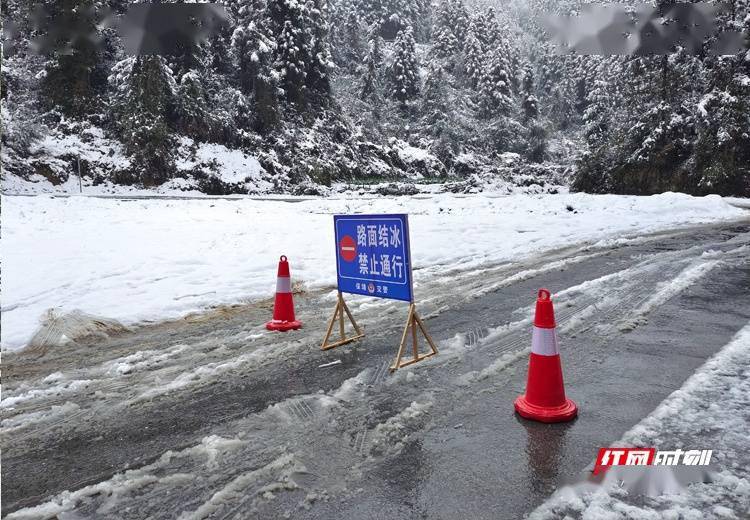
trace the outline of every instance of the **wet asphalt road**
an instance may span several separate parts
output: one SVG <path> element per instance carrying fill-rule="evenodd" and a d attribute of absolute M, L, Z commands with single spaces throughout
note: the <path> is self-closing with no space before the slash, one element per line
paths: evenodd
<path fill-rule="evenodd" d="M 93 339 L 39 353 L 3 356 L 4 382 L 12 395 L 50 385 L 42 379 L 55 371 L 72 380 L 91 381 L 81 390 L 65 391 L 20 405 L 3 418 L 26 426 L 3 422 L 3 514 L 40 504 L 61 492 L 107 482 L 128 493 L 85 492 L 71 507 L 78 517 L 171 518 L 190 511 L 197 518 L 467 518 L 520 518 L 539 504 L 560 484 L 576 477 L 592 460 L 598 447 L 614 442 L 663 400 L 750 320 L 750 264 L 745 246 L 750 242 L 750 222 L 645 237 L 609 247 L 572 247 L 521 265 L 500 265 L 479 273 L 427 280 L 416 291 L 424 300 L 420 309 L 442 353 L 436 358 L 389 376 L 387 366 L 394 355 L 406 309 L 390 303 L 368 308 L 365 301 L 354 301 L 351 307 L 367 328 L 368 338 L 353 346 L 322 353 L 316 348 L 333 302 L 318 293 L 298 296 L 298 315 L 306 324 L 306 333 L 285 336 L 261 334 L 257 325 L 267 318 L 270 301 L 169 324 L 160 324 L 105 339 Z M 512 400 L 523 391 L 533 297 L 542 285 L 555 292 L 567 392 L 579 404 L 580 418 L 565 425 L 543 425 L 519 419 L 513 412 Z M 138 351 L 169 358 L 114 377 L 112 363 Z M 246 443 L 212 459 L 193 447 L 211 434 Z M 161 479 L 145 488 L 115 481 L 124 469 L 145 467 Z M 162 456 L 169 451 L 190 454 L 177 461 Z M 178 482 L 177 475 L 191 475 L 190 484 Z M 176 381 L 181 383 L 168 391 L 154 391 Z M 338 360 L 342 363 L 323 368 L 319 365 Z"/>

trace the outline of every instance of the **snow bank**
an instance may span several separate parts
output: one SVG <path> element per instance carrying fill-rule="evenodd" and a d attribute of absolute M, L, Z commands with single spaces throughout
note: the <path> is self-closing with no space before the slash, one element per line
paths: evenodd
<path fill-rule="evenodd" d="M 335 273 L 332 217 L 333 213 L 410 213 L 416 292 L 420 296 L 421 268 L 431 267 L 426 277 L 442 270 L 477 268 L 501 261 L 515 260 L 554 247 L 633 235 L 679 226 L 741 217 L 744 211 L 730 206 L 716 196 L 700 198 L 670 193 L 649 197 L 572 194 L 535 196 L 445 195 L 367 199 L 321 199 L 290 202 L 250 199 L 122 200 L 79 197 L 57 198 L 47 196 L 2 198 L 2 348 L 19 349 L 28 343 L 51 308 L 60 314 L 75 311 L 117 320 L 125 326 L 140 322 L 174 318 L 219 304 L 243 302 L 273 296 L 278 255 L 289 255 L 294 281 L 303 281 L 309 289 L 334 285 Z"/>

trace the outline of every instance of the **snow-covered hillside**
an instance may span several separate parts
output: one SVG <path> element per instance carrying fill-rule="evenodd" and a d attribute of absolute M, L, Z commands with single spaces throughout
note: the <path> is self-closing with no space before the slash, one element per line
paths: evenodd
<path fill-rule="evenodd" d="M 380 182 L 420 178 L 458 180 L 490 172 L 501 178 L 504 154 L 514 154 L 531 168 L 545 162 L 566 170 L 575 192 L 641 194 L 677 191 L 695 194 L 749 195 L 750 135 L 750 52 L 717 57 L 712 51 L 717 35 L 750 31 L 747 1 L 733 2 L 697 53 L 677 45 L 663 56 L 573 53 L 555 47 L 546 26 L 549 14 L 568 16 L 580 11 L 580 2 L 539 0 L 389 0 L 385 1 L 347 0 L 288 2 L 232 0 L 221 3 L 227 23 L 175 53 L 169 49 L 134 56 L 117 28 L 127 18 L 128 2 L 90 0 L 91 9 L 79 10 L 76 2 L 57 0 L 40 3 L 6 0 L 7 26 L 14 28 L 0 73 L 3 124 L 0 157 L 6 182 L 23 191 L 47 189 L 43 182 L 74 185 L 79 168 L 92 184 L 190 189 L 210 194 L 308 193 L 335 182 Z M 85 39 L 65 36 L 69 19 L 87 30 Z M 692 3 L 684 3 L 678 12 L 648 14 L 656 19 L 685 16 Z M 159 22 L 144 21 L 145 40 L 159 40 L 145 31 Z M 58 49 L 53 42 L 76 41 L 74 47 Z"/>
<path fill-rule="evenodd" d="M 18 349 L 26 345 L 43 318 L 76 310 L 128 324 L 177 317 L 216 305 L 271 297 L 274 291 L 276 263 L 281 253 L 290 257 L 293 279 L 310 289 L 332 287 L 335 279 L 332 215 L 338 213 L 408 213 L 410 217 L 417 298 L 421 280 L 452 269 L 478 269 L 499 261 L 515 261 L 553 247 L 617 239 L 672 227 L 736 218 L 745 213 L 715 196 L 699 198 L 669 193 L 648 197 L 571 194 L 553 195 L 462 195 L 444 194 L 391 198 L 344 197 L 290 202 L 252 199 L 130 200 L 46 196 L 2 198 L 2 267 L 2 348 Z"/>

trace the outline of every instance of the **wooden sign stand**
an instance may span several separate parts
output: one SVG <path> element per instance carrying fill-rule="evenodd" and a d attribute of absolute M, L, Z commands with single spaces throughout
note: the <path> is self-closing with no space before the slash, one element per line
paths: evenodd
<path fill-rule="evenodd" d="M 337 303 L 329 324 L 320 350 L 329 350 L 352 342 L 364 337 L 364 333 L 357 324 L 343 298 L 342 291 L 365 296 L 381 297 L 409 302 L 409 312 L 400 342 L 397 356 L 390 368 L 391 372 L 438 354 L 437 348 L 416 310 L 414 295 L 408 215 L 334 215 L 334 227 L 337 252 Z M 431 351 L 420 356 L 417 329 L 421 331 Z M 409 330 L 411 328 L 412 358 L 403 361 Z M 339 324 L 340 340 L 329 343 L 336 320 Z M 355 335 L 347 337 L 344 324 L 346 314 L 354 329 Z M 401 223 L 390 226 L 385 224 L 375 225 L 376 221 L 397 221 Z M 358 255 L 359 245 L 368 248 Z M 384 253 L 379 255 L 381 247 L 385 248 Z M 381 265 L 382 271 L 377 271 L 377 265 Z M 390 267 L 386 274 L 385 266 Z"/>
<path fill-rule="evenodd" d="M 410 365 L 437 354 L 438 351 L 430 335 L 416 311 L 416 306 L 414 302 L 410 302 L 408 318 L 402 336 L 396 360 L 390 367 L 391 372 L 403 367 Z M 431 349 L 431 352 L 420 356 L 419 351 L 417 335 L 417 327 L 420 329 L 427 342 Z M 407 335 L 411 327 L 411 333 L 413 357 L 409 361 L 402 362 L 407 341 Z"/>
<path fill-rule="evenodd" d="M 320 350 L 327 350 L 350 343 L 364 337 L 364 334 L 354 319 L 348 307 L 344 301 L 342 291 L 338 291 L 337 302 L 333 315 L 330 319 L 325 337 Z M 345 312 L 354 328 L 356 335 L 348 338 L 346 336 L 344 325 L 344 314 Z M 337 318 L 339 323 L 340 340 L 330 344 L 328 342 Z"/>

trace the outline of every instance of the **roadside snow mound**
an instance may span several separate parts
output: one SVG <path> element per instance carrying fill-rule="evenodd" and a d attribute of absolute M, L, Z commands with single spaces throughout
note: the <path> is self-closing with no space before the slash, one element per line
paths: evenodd
<path fill-rule="evenodd" d="M 50 309 L 43 315 L 41 325 L 29 342 L 27 349 L 33 351 L 45 352 L 49 347 L 61 346 L 67 343 L 91 336 L 106 337 L 112 334 L 123 332 L 128 329 L 115 320 L 95 316 L 76 310 L 65 313 L 57 309 Z"/>

